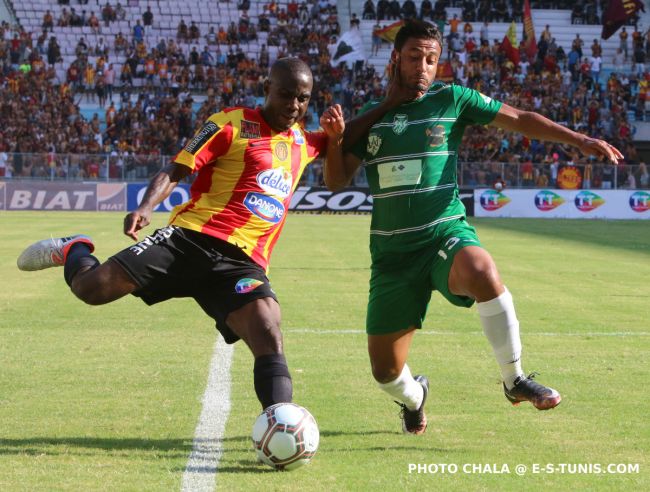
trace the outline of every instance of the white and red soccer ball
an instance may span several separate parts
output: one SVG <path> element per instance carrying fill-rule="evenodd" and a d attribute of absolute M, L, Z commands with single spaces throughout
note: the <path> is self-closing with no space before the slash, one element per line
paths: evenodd
<path fill-rule="evenodd" d="M 252 437 L 255 450 L 260 461 L 278 470 L 292 470 L 309 463 L 317 451 L 319 443 L 319 431 L 316 421 L 309 411 L 295 403 L 279 403 L 266 408 L 258 417 L 253 426 Z"/>

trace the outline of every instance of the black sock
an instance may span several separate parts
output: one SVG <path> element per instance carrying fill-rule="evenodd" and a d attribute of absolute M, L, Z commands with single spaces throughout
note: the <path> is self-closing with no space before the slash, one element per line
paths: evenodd
<path fill-rule="evenodd" d="M 254 385 L 257 396 L 264 409 L 273 404 L 292 401 L 292 382 L 284 354 L 270 354 L 256 357 L 254 367 Z"/>
<path fill-rule="evenodd" d="M 100 263 L 98 259 L 91 255 L 91 249 L 89 245 L 85 243 L 79 242 L 70 247 L 66 257 L 66 261 L 64 265 L 64 277 L 66 282 L 70 287 L 74 277 L 82 268 L 89 267 L 92 269 L 97 267 Z"/>

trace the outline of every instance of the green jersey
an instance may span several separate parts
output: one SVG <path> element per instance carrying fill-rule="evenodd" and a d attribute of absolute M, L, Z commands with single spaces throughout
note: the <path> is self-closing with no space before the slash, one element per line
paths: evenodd
<path fill-rule="evenodd" d="M 365 168 L 373 200 L 370 247 L 373 258 L 384 253 L 415 251 L 427 245 L 434 237 L 437 224 L 465 217 L 465 209 L 459 197 L 457 182 L 457 152 L 466 126 L 474 124 L 486 124 L 492 121 L 501 107 L 501 103 L 473 90 L 461 86 L 435 83 L 423 97 L 389 112 L 371 128 L 366 137 L 353 146 L 352 151 L 355 155 L 365 161 Z M 360 112 L 370 109 L 381 101 L 370 101 Z"/>

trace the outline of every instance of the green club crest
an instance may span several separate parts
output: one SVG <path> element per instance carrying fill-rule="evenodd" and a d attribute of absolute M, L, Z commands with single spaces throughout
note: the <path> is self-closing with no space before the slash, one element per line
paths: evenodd
<path fill-rule="evenodd" d="M 408 123 L 408 116 L 405 114 L 396 114 L 394 118 L 393 125 L 393 130 L 396 135 L 400 135 L 404 133 L 407 127 Z"/>
<path fill-rule="evenodd" d="M 378 151 L 381 146 L 382 142 L 381 136 L 374 134 L 370 134 L 368 139 L 367 150 L 368 153 L 374 156 Z"/>

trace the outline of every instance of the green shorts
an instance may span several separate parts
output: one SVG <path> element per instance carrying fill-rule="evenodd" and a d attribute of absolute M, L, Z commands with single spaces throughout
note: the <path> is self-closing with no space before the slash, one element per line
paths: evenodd
<path fill-rule="evenodd" d="M 475 229 L 464 220 L 455 220 L 448 223 L 438 225 L 431 247 L 412 252 L 387 255 L 372 263 L 366 325 L 366 333 L 375 335 L 391 333 L 413 326 L 420 328 L 424 320 L 432 291 L 437 290 L 452 304 L 463 307 L 471 307 L 475 301 L 469 297 L 453 295 L 448 288 L 448 279 L 455 254 L 466 246 L 481 246 Z"/>

